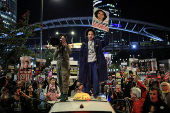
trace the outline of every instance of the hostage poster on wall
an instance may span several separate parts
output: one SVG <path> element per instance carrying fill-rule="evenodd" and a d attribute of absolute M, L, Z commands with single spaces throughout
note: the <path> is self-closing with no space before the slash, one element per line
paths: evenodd
<path fill-rule="evenodd" d="M 145 72 L 146 68 L 145 70 L 145 60 L 143 59 L 144 60 L 139 60 L 139 62 L 140 72 Z"/>
<path fill-rule="evenodd" d="M 106 10 L 99 9 L 94 7 L 93 17 L 92 22 L 92 27 L 105 31 L 107 31 L 109 22 L 109 12 L 105 11 Z"/>

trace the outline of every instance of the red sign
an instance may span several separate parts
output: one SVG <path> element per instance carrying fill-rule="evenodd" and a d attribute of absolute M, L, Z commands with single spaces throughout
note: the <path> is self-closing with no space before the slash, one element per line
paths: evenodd
<path fill-rule="evenodd" d="M 26 83 L 29 79 L 30 80 L 32 74 L 32 70 L 26 71 L 22 71 L 21 68 L 21 64 L 19 67 L 19 81 L 26 81 Z"/>

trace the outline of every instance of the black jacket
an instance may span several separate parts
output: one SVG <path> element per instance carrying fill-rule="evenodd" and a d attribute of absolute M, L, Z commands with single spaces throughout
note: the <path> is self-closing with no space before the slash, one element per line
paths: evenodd
<path fill-rule="evenodd" d="M 143 105 L 143 113 L 149 113 L 150 111 L 151 106 L 154 106 L 155 111 L 153 112 L 156 113 L 170 113 L 169 107 L 160 99 L 155 103 L 151 102 L 150 99 L 146 99 Z"/>

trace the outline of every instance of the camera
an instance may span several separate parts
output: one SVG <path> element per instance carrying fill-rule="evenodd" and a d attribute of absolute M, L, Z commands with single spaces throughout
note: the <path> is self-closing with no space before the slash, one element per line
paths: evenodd
<path fill-rule="evenodd" d="M 62 40 L 61 40 L 58 38 L 52 38 L 51 41 L 51 45 L 54 46 L 61 46 L 62 44 Z"/>
<path fill-rule="evenodd" d="M 22 92 L 20 92 L 19 94 L 21 97 L 22 93 Z"/>
<path fill-rule="evenodd" d="M 67 39 L 65 38 L 60 38 L 62 39 L 55 37 L 54 36 L 51 40 L 51 45 L 54 46 L 61 46 L 62 45 L 62 41 L 66 41 L 67 43 Z M 63 35 L 61 36 L 68 37 L 64 35 Z"/>

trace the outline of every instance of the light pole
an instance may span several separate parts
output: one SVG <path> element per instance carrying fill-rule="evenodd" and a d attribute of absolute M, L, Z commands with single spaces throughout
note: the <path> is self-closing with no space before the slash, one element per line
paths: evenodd
<path fill-rule="evenodd" d="M 73 38 L 72 36 L 71 42 L 73 45 Z M 74 35 L 74 31 L 72 31 L 71 34 Z"/>
<path fill-rule="evenodd" d="M 42 60 L 42 29 L 40 29 L 40 46 L 41 58 Z M 43 0 L 41 0 L 41 16 L 40 21 L 41 19 L 41 24 L 42 26 L 43 18 Z"/>

